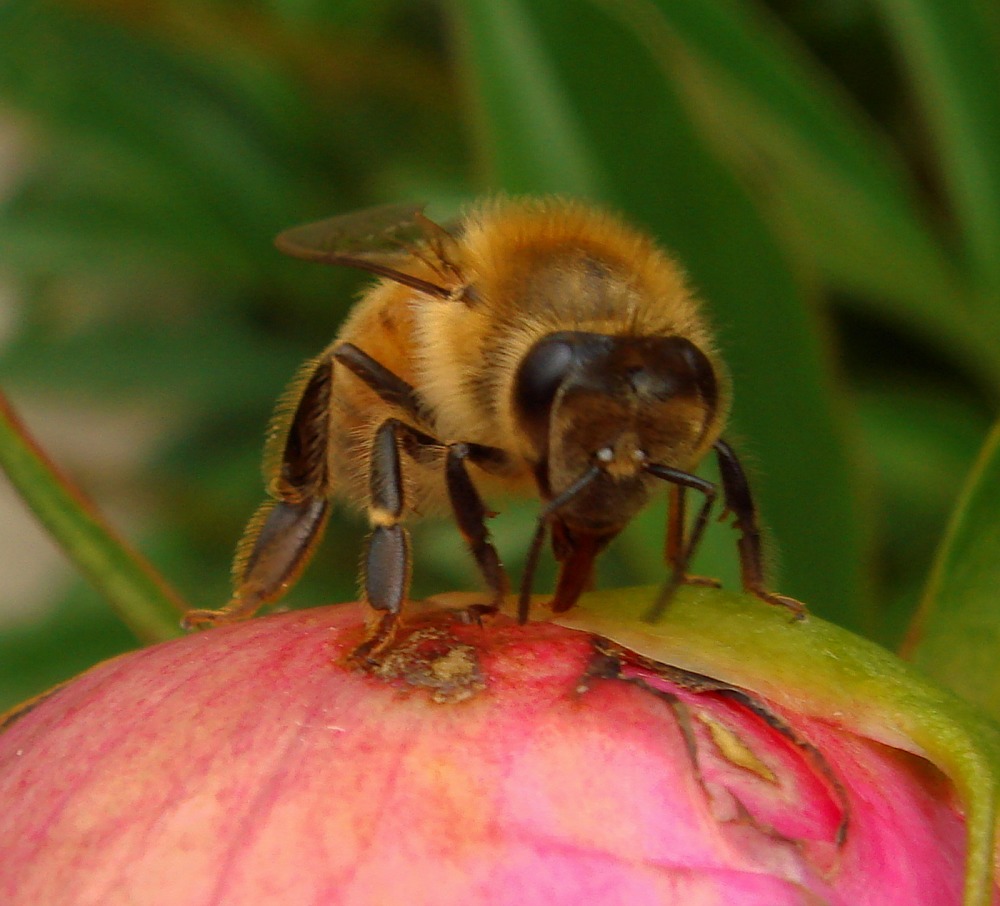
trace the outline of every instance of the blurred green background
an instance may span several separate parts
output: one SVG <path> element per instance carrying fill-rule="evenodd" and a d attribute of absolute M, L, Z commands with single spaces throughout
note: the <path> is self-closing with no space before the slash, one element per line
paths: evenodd
<path fill-rule="evenodd" d="M 227 598 L 232 547 L 262 496 L 258 457 L 272 405 L 300 362 L 328 344 L 365 277 L 280 258 L 270 241 L 285 226 L 377 203 L 426 200 L 435 219 L 447 219 L 484 192 L 557 192 L 587 197 L 620 211 L 676 252 L 707 301 L 737 388 L 732 438 L 748 460 L 773 543 L 776 586 L 825 616 L 895 647 L 915 609 L 955 497 L 996 413 L 1000 375 L 1000 11 L 968 0 L 579 1 L 236 0 L 3 0 L 0 14 L 0 382 L 53 455 L 195 606 L 218 606 Z M 136 643 L 100 597 L 47 549 L 26 544 L 11 492 L 0 546 L 0 708 Z M 363 519 L 338 511 L 319 556 L 287 601 L 297 607 L 354 597 Z M 661 580 L 664 508 L 654 504 L 604 557 L 603 586 Z M 478 586 L 472 563 L 455 555 L 457 531 L 445 520 L 416 529 L 415 594 Z M 518 576 L 536 504 L 490 500 L 503 513 L 491 524 L 506 564 Z M 732 529 L 711 529 L 696 569 L 737 582 Z"/>

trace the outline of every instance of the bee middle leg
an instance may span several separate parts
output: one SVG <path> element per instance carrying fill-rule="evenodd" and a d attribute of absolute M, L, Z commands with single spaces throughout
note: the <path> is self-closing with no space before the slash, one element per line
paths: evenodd
<path fill-rule="evenodd" d="M 404 484 L 400 452 L 401 434 L 412 440 L 416 434 L 432 442 L 430 438 L 395 418 L 390 418 L 380 424 L 376 430 L 371 449 L 369 481 L 370 499 L 368 513 L 372 528 L 363 558 L 363 595 L 368 604 L 382 615 L 365 641 L 352 655 L 357 660 L 370 660 L 391 643 L 410 585 L 411 565 L 409 534 L 401 523 L 405 508 Z"/>
<path fill-rule="evenodd" d="M 411 563 L 408 533 L 400 524 L 405 508 L 400 448 L 419 463 L 426 451 L 446 447 L 445 464 L 446 487 L 457 523 L 492 594 L 490 603 L 473 608 L 474 617 L 497 610 L 510 585 L 484 523 L 489 514 L 467 471 L 466 462 L 472 462 L 487 471 L 502 472 L 509 465 L 504 451 L 475 443 L 446 444 L 402 420 L 391 418 L 378 427 L 372 448 L 370 468 L 370 517 L 373 527 L 365 557 L 364 592 L 371 607 L 384 613 L 370 636 L 354 654 L 357 659 L 371 659 L 391 643 L 409 585 Z M 417 424 L 426 424 L 427 405 L 415 388 L 353 344 L 343 343 L 334 350 L 333 358 L 356 375 L 383 400 L 401 410 Z"/>
<path fill-rule="evenodd" d="M 498 452 L 491 448 L 465 443 L 455 443 L 448 446 L 445 467 L 445 478 L 450 501 L 459 529 L 469 548 L 481 573 L 492 593 L 492 599 L 488 604 L 474 606 L 472 613 L 477 618 L 484 614 L 496 612 L 510 588 L 509 581 L 485 524 L 485 519 L 492 514 L 487 509 L 466 468 L 466 461 L 485 463 Z"/>
<path fill-rule="evenodd" d="M 688 567 L 707 526 L 709 514 L 717 496 L 716 486 L 711 482 L 681 470 L 660 464 L 650 464 L 645 468 L 654 476 L 671 484 L 672 494 L 667 533 L 666 556 L 671 569 L 671 576 L 662 588 L 645 618 L 648 622 L 654 622 L 660 618 L 676 589 L 683 584 L 712 584 L 712 579 L 707 581 L 688 575 Z M 685 542 L 685 493 L 687 489 L 698 490 L 704 498 Z"/>
<path fill-rule="evenodd" d="M 438 440 L 396 418 L 389 418 L 378 427 L 371 450 L 369 518 L 372 526 L 364 559 L 364 597 L 371 607 L 383 614 L 369 636 L 353 655 L 357 660 L 373 660 L 391 644 L 409 588 L 411 571 L 410 536 L 401 523 L 405 512 L 404 481 L 401 450 L 420 462 L 424 450 L 445 446 Z M 497 455 L 494 449 L 473 444 L 455 443 L 447 446 L 445 457 L 445 483 L 457 523 L 492 594 L 491 601 L 474 609 L 474 616 L 495 612 L 509 588 L 509 583 L 485 525 L 488 512 L 467 471 L 466 461 L 489 463 Z"/>

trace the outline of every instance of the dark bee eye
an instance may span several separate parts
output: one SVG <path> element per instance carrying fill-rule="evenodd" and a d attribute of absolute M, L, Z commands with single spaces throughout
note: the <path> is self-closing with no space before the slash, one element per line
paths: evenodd
<path fill-rule="evenodd" d="M 517 371 L 515 387 L 515 404 L 520 413 L 529 418 L 539 413 L 546 415 L 558 388 L 577 361 L 573 342 L 562 333 L 548 336 L 536 344 L 523 359 Z"/>
<path fill-rule="evenodd" d="M 644 372 L 649 376 L 648 385 L 650 393 L 665 399 L 678 394 L 698 393 L 706 405 L 713 407 L 717 404 L 718 390 L 715 372 L 707 356 L 687 339 L 675 336 L 644 339 L 640 341 Z"/>
<path fill-rule="evenodd" d="M 528 432 L 541 450 L 546 446 L 552 405 L 559 388 L 573 375 L 577 375 L 595 360 L 607 357 L 615 342 L 613 337 L 580 331 L 560 331 L 548 335 L 536 343 L 525 356 L 518 369 L 514 387 L 514 406 L 522 427 Z"/>
<path fill-rule="evenodd" d="M 581 336 L 578 332 L 565 331 L 551 334 L 543 338 L 526 354 L 517 371 L 514 388 L 514 410 L 522 427 L 532 439 L 538 450 L 546 449 L 548 442 L 549 422 L 553 402 L 560 387 L 579 367 L 582 353 Z"/>

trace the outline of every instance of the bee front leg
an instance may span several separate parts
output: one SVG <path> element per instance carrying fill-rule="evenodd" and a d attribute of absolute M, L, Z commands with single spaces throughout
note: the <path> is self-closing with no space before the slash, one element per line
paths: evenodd
<path fill-rule="evenodd" d="M 645 467 L 649 473 L 684 492 L 688 489 L 698 490 L 705 497 L 696 517 L 688 537 L 684 542 L 684 496 L 682 492 L 671 504 L 680 504 L 676 508 L 672 505 L 668 525 L 666 554 L 672 569 L 671 576 L 661 589 L 654 603 L 643 619 L 653 623 L 661 618 L 669 602 L 677 588 L 691 579 L 688 575 L 688 566 L 701 540 L 708 522 L 708 517 L 717 495 L 716 486 L 707 480 L 675 468 L 651 462 Z"/>
<path fill-rule="evenodd" d="M 763 550 L 756 509 L 745 472 L 737 456 L 729 444 L 720 439 L 714 443 L 723 487 L 726 510 L 734 514 L 736 528 L 741 533 L 737 543 L 739 554 L 743 589 L 766 602 L 790 609 L 798 620 L 805 616 L 805 606 L 795 599 L 767 591 L 765 584 Z"/>
<path fill-rule="evenodd" d="M 683 485 L 670 485 L 665 552 L 665 560 L 680 583 L 713 587 L 721 587 L 721 582 L 713 578 L 689 574 L 684 567 L 686 546 L 685 536 L 686 532 L 686 489 Z"/>
<path fill-rule="evenodd" d="M 292 391 L 298 399 L 280 450 L 280 468 L 269 489 L 274 499 L 265 503 L 252 518 L 238 547 L 233 569 L 235 589 L 229 602 L 219 610 L 190 610 L 182 619 L 186 628 L 233 621 L 251 616 L 263 605 L 279 599 L 296 580 L 311 558 L 321 538 L 328 519 L 330 484 L 327 463 L 329 436 L 329 415 L 333 377 L 333 362 L 328 356 L 307 365 Z"/>

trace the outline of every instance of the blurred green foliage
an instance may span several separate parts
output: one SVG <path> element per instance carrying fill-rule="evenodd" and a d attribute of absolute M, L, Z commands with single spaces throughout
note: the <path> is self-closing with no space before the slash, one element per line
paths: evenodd
<path fill-rule="evenodd" d="M 958 489 L 996 414 L 1000 375 L 1000 13 L 972 0 L 821 0 L 583 1 L 276 0 L 266 3 L 213 0 L 8 0 L 0 6 L 0 122 L 22 149 L 0 204 L 0 272 L 19 292 L 13 337 L 0 352 L 0 381 L 15 398 L 43 395 L 67 405 L 139 406 L 163 416 L 162 444 L 123 485 L 152 500 L 140 546 L 194 605 L 213 607 L 227 598 L 230 550 L 262 494 L 256 464 L 271 406 L 300 362 L 327 344 L 363 282 L 360 276 L 281 259 L 270 238 L 289 225 L 375 203 L 428 200 L 431 214 L 445 219 L 483 192 L 560 192 L 588 197 L 620 210 L 676 251 L 707 300 L 735 380 L 734 437 L 753 465 L 762 511 L 775 539 L 778 586 L 823 615 L 895 645 L 914 610 Z M 35 625 L 0 626 L 0 706 L 128 645 L 86 589 L 74 583 Z M 289 601 L 301 605 L 352 597 L 363 522 L 338 512 L 323 549 Z M 601 583 L 656 582 L 662 573 L 663 507 L 651 507 L 606 555 Z M 477 582 L 471 563 L 456 563 L 454 526 L 430 521 L 416 531 L 416 594 Z M 491 500 L 503 513 L 492 525 L 507 565 L 518 574 L 535 506 Z M 735 581 L 731 529 L 710 530 L 697 570 Z"/>

